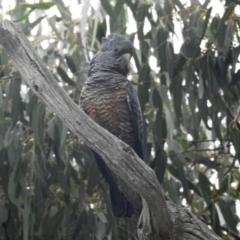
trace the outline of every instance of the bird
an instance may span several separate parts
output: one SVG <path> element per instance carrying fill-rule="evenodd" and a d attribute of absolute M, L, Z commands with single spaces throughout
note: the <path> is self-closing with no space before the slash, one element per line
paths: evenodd
<path fill-rule="evenodd" d="M 125 37 L 118 33 L 112 33 L 102 39 L 102 44 L 95 56 L 91 59 L 87 80 L 83 86 L 80 98 L 80 106 L 83 110 L 92 120 L 130 146 L 137 154 L 143 160 L 143 148 L 142 144 L 143 134 L 143 121 L 141 109 L 137 93 L 132 84 L 127 77 L 129 73 L 129 62 L 133 54 L 134 48 L 132 43 Z M 109 185 L 111 204 L 113 215 L 118 218 L 129 218 L 133 215 L 134 207 L 119 188 L 120 179 L 111 171 L 103 159 L 94 151 L 94 157 L 101 173 Z"/>

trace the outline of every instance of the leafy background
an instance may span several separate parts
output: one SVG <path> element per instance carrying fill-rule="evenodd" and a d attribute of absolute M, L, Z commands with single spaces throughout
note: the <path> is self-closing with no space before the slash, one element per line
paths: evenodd
<path fill-rule="evenodd" d="M 184 1 L 176 0 L 156 2 L 152 0 L 99 1 L 69 1 L 56 0 L 49 2 L 28 3 L 23 0 L 17 0 L 6 3 L 0 3 L 0 18 L 7 18 L 15 21 L 27 36 L 42 59 L 71 98 L 77 103 L 87 73 L 89 61 L 99 48 L 102 37 L 108 33 L 117 31 L 130 38 L 136 48 L 131 65 L 131 73 L 129 77 L 137 89 L 144 117 L 144 141 L 145 161 L 155 170 L 157 177 L 172 201 L 189 209 L 201 219 L 223 239 L 240 239 L 239 202 L 240 185 L 239 180 L 240 151 L 239 98 L 240 91 L 239 44 L 240 13 L 239 1 L 220 1 L 216 12 L 216 1 Z M 112 217 L 107 187 L 97 168 L 90 150 L 68 130 L 55 114 L 50 111 L 32 92 L 22 78 L 2 47 L 0 47 L 0 225 L 0 239 L 134 239 L 135 229 L 129 220 L 119 220 Z"/>

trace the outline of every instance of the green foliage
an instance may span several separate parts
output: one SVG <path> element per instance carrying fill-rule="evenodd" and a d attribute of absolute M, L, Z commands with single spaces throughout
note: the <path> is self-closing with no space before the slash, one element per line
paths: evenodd
<path fill-rule="evenodd" d="M 224 239 L 232 239 L 238 234 L 240 223 L 236 213 L 236 206 L 240 188 L 239 179 L 240 152 L 239 95 L 240 91 L 238 58 L 240 53 L 239 38 L 239 15 L 236 8 L 240 1 L 226 1 L 224 14 L 215 14 L 208 1 L 201 5 L 198 1 L 191 1 L 191 5 L 186 5 L 178 0 L 157 2 L 153 1 L 111 1 L 101 0 L 100 9 L 82 0 L 83 11 L 79 18 L 73 18 L 70 7 L 60 0 L 51 2 L 21 3 L 8 13 L 14 21 L 18 22 L 24 33 L 30 36 L 34 47 L 56 78 L 59 83 L 77 104 L 81 89 L 86 77 L 89 59 L 97 50 L 108 29 L 127 35 L 134 42 L 139 41 L 139 49 L 134 52 L 131 75 L 132 81 L 138 89 L 139 98 L 144 116 L 144 159 L 154 170 L 164 189 L 173 202 L 186 206 Z M 108 239 L 134 239 L 134 227 L 129 220 L 117 220 L 112 217 L 107 187 L 101 177 L 89 148 L 66 129 L 64 125 L 28 88 L 4 50 L 0 48 L 0 222 L 0 239 Z M 176 44 L 182 32 L 183 38 L 180 51 L 176 50 Z M 51 8 L 58 9 L 58 15 L 51 15 Z M 157 69 L 153 67 L 150 58 L 157 61 Z M 129 31 L 130 27 L 135 25 L 137 30 Z M 49 32 L 44 31 L 46 26 L 50 28 Z M 175 27 L 178 22 L 182 29 Z"/>

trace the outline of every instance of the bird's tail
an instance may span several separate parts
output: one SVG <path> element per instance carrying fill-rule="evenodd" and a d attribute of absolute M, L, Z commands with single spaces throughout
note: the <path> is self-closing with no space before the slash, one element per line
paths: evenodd
<path fill-rule="evenodd" d="M 122 218 L 131 217 L 133 210 L 131 203 L 127 201 L 126 197 L 123 194 L 119 189 L 113 176 L 110 170 L 104 161 L 98 154 L 94 152 L 94 156 L 100 171 L 103 176 L 108 183 L 109 185 L 110 191 L 111 205 L 113 214 L 115 217 Z"/>
<path fill-rule="evenodd" d="M 110 189 L 110 193 L 111 203 L 112 211 L 115 217 L 122 218 L 131 217 L 132 213 L 133 213 L 133 209 L 131 204 L 127 200 L 123 194 L 118 190 L 117 192 L 111 189 L 111 186 Z"/>

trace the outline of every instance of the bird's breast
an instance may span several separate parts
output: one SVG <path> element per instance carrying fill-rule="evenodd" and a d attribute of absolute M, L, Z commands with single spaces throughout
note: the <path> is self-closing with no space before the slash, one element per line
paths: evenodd
<path fill-rule="evenodd" d="M 94 121 L 120 139 L 125 142 L 133 148 L 134 146 L 134 138 L 133 125 L 130 111 L 128 105 L 127 101 L 126 92 L 124 88 L 119 90 L 107 93 L 91 95 L 86 97 L 81 100 L 81 105 L 83 109 Z"/>

